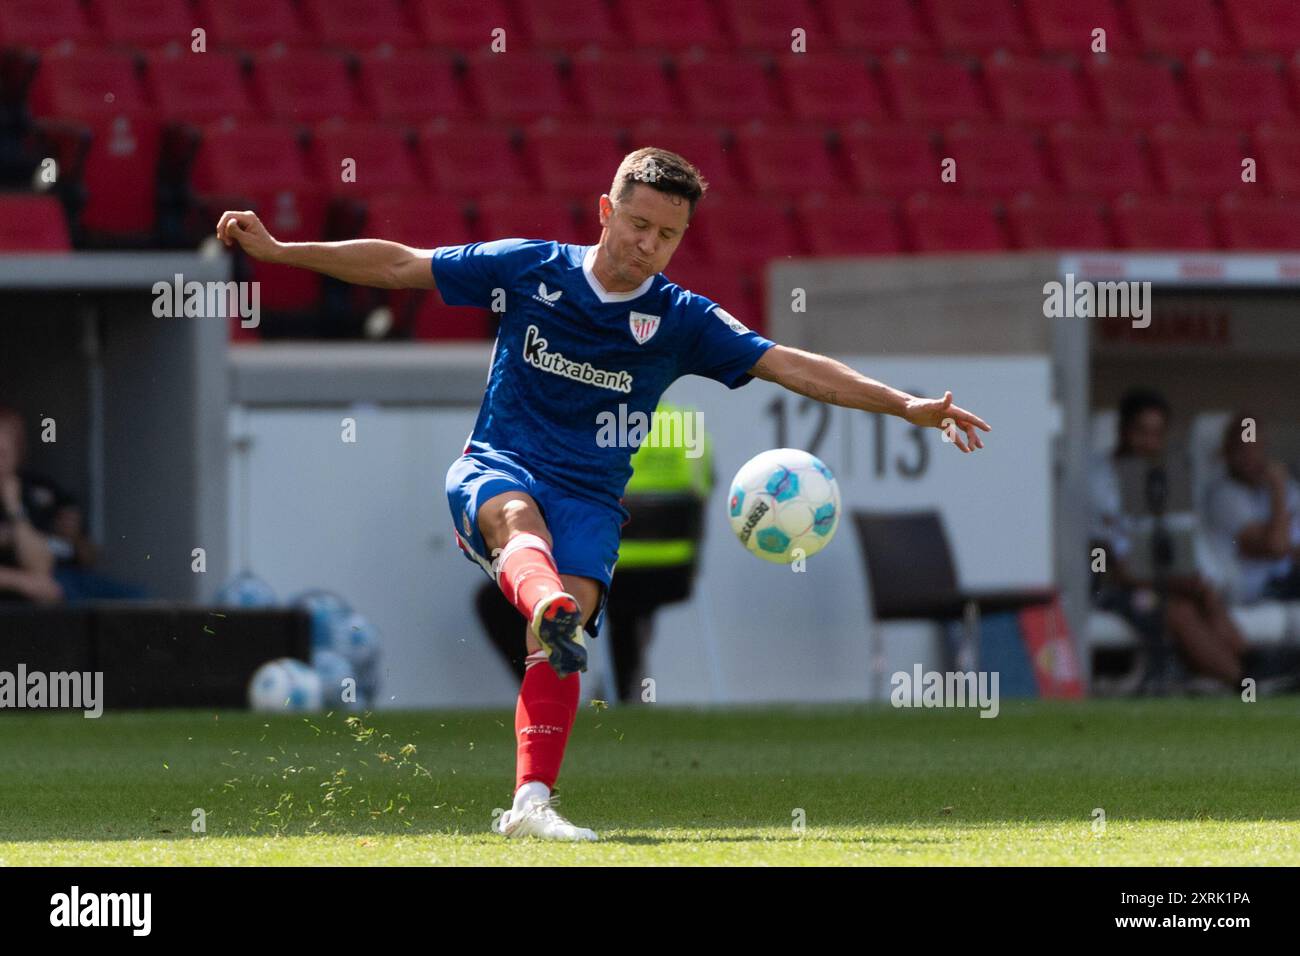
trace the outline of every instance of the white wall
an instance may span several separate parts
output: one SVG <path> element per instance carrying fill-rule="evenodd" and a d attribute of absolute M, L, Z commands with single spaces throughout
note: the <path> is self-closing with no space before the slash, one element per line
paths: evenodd
<path fill-rule="evenodd" d="M 455 549 L 443 490 L 446 467 L 459 453 L 475 416 L 472 408 L 386 406 L 381 408 L 253 408 L 234 411 L 231 433 L 252 435 L 247 503 L 232 458 L 232 554 L 240 555 L 246 505 L 251 567 L 286 597 L 311 586 L 337 590 L 376 622 L 386 636 L 384 706 L 507 706 L 514 698 L 513 682 L 479 630 L 471 599 L 485 577 Z M 666 398 L 701 409 L 715 444 L 718 481 L 709 515 L 696 598 L 660 612 L 647 666 L 661 703 L 863 699 L 869 686 L 865 626 L 868 612 L 861 560 L 850 524 L 842 523 L 836 540 L 799 574 L 745 555 L 729 531 L 724 504 L 728 480 L 746 459 L 778 443 L 773 401 L 786 401 L 789 445 L 809 448 L 817 425 L 817 409 L 800 407 L 801 398 L 760 380 L 734 392 L 701 378 L 678 381 Z M 930 357 L 847 360 L 868 375 L 910 390 L 937 396 L 946 388 L 995 427 L 984 450 L 968 456 L 943 443 L 937 430 L 924 433 L 929 463 L 919 478 L 905 478 L 897 463 L 917 460 L 907 423 L 886 418 L 883 474 L 878 472 L 874 417 L 832 408 L 818 453 L 840 480 L 846 509 L 937 507 L 947 523 L 962 584 L 983 587 L 1048 585 L 1052 576 L 1050 441 L 1058 415 L 1050 400 L 1049 361 L 1035 356 Z M 906 625 L 890 628 L 888 670 L 936 662 L 932 628 Z M 340 419 L 356 417 L 358 441 L 353 446 L 340 441 Z M 599 670 L 604 641 L 597 641 L 590 678 Z"/>

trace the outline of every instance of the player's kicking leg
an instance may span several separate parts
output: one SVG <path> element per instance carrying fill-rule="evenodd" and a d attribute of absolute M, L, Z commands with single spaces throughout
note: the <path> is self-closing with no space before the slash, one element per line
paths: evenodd
<path fill-rule="evenodd" d="M 582 607 L 594 607 L 594 600 L 583 601 L 561 580 L 552 555 L 552 539 L 539 508 L 530 496 L 519 492 L 505 492 L 484 502 L 478 509 L 478 521 L 485 543 L 494 557 L 498 586 L 529 623 L 528 648 L 530 655 L 541 650 L 558 676 L 562 678 L 586 669 L 587 657 L 584 623 L 590 612 L 584 615 Z M 597 599 L 599 585 L 588 581 Z"/>
<path fill-rule="evenodd" d="M 534 836 L 546 839 L 577 841 L 597 839 L 593 831 L 573 825 L 557 812 L 551 790 L 557 778 L 581 694 L 578 672 L 586 669 L 585 625 L 599 601 L 601 584 L 586 577 L 559 574 L 551 553 L 552 540 L 538 506 L 527 494 L 507 491 L 484 502 L 478 510 L 478 521 L 484 541 L 495 555 L 498 585 L 529 623 L 527 637 L 528 655 L 516 709 L 517 783 L 513 804 L 493 826 L 508 837 Z"/>

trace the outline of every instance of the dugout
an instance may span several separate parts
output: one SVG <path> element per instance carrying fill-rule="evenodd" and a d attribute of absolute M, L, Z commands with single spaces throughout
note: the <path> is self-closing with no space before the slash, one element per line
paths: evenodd
<path fill-rule="evenodd" d="M 156 599 L 195 601 L 211 594 L 206 578 L 226 575 L 227 324 L 225 319 L 162 319 L 153 317 L 153 284 L 182 274 L 187 280 L 219 282 L 229 278 L 230 259 L 183 253 L 104 253 L 0 256 L 0 403 L 16 406 L 28 422 L 28 468 L 56 479 L 83 504 L 89 531 L 101 548 L 101 568 L 143 587 Z M 208 575 L 192 571 L 192 550 L 205 548 Z"/>

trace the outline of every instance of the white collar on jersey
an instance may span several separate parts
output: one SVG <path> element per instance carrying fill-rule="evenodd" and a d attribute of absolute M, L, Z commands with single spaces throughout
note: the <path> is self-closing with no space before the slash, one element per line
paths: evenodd
<path fill-rule="evenodd" d="M 647 277 L 636 289 L 626 292 L 615 293 L 606 291 L 595 275 L 593 269 L 594 262 L 598 247 L 592 244 L 584 255 L 582 266 L 583 273 L 590 287 L 602 303 L 610 303 L 628 301 L 635 299 L 645 294 L 649 289 L 654 280 L 654 275 Z"/>

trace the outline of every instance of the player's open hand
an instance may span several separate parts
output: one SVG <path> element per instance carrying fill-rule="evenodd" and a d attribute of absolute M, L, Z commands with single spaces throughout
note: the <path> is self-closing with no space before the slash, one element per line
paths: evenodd
<path fill-rule="evenodd" d="M 222 214 L 217 225 L 217 237 L 228 247 L 232 247 L 237 243 L 248 256 L 259 261 L 274 261 L 281 244 L 271 236 L 256 214 L 251 211 L 227 211 Z"/>
<path fill-rule="evenodd" d="M 945 437 L 964 453 L 968 453 L 976 448 L 982 448 L 983 444 L 976 430 L 990 431 L 991 427 L 976 415 L 952 403 L 952 392 L 946 391 L 942 399 L 932 399 L 914 398 L 909 401 L 903 417 L 908 421 L 919 426 L 940 428 L 945 433 Z"/>

